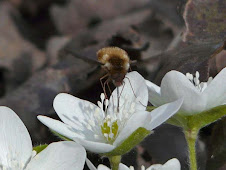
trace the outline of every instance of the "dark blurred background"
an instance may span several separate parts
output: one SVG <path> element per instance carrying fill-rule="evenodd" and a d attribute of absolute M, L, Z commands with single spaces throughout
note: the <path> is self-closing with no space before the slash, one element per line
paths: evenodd
<path fill-rule="evenodd" d="M 76 96 L 96 103 L 102 90 L 99 80 L 104 73 L 100 66 L 93 65 L 91 61 L 96 59 L 96 50 L 106 46 L 117 46 L 127 51 L 131 59 L 137 61 L 131 70 L 136 70 L 146 78 L 159 85 L 164 74 L 171 70 L 177 70 L 185 73 L 199 71 L 201 75 L 201 80 L 205 81 L 210 76 L 214 77 L 220 70 L 226 66 L 226 53 L 225 49 L 226 31 L 226 0 L 220 0 L 128 0 L 5 0 L 0 0 L 0 104 L 12 108 L 21 118 L 30 132 L 34 145 L 49 143 L 60 139 L 51 134 L 49 130 L 36 120 L 36 116 L 40 114 L 59 119 L 53 110 L 52 103 L 55 96 L 61 92 L 66 92 Z M 144 141 L 123 158 L 123 163 L 135 166 L 137 170 L 142 165 L 149 166 L 154 163 L 164 163 L 169 159 L 175 157 L 179 159 L 183 170 L 188 169 L 187 146 L 181 129 L 170 125 L 164 124 L 158 128 Z M 198 162 L 199 170 L 226 170 L 226 119 L 223 119 L 201 130 L 197 146 Z M 101 163 L 109 164 L 107 160 L 90 153 L 89 157 L 96 166 Z M 72 55 L 66 51 L 73 51 Z"/>

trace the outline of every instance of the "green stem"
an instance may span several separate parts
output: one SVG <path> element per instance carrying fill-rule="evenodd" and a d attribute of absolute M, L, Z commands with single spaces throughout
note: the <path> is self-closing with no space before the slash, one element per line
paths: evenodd
<path fill-rule="evenodd" d="M 196 146 L 196 140 L 198 135 L 198 131 L 196 130 L 185 130 L 184 133 L 185 133 L 185 137 L 187 141 L 189 153 L 190 169 L 191 170 L 197 170 L 197 166 L 196 153 L 195 144 Z"/>
<path fill-rule="evenodd" d="M 114 170 L 118 170 L 120 162 L 121 162 L 121 156 L 120 155 L 118 156 L 114 156 L 108 157 L 111 165 L 111 169 Z"/>

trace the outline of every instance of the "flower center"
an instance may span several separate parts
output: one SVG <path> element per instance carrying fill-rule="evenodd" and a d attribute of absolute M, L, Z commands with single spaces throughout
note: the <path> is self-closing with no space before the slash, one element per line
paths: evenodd
<path fill-rule="evenodd" d="M 105 141 L 106 142 L 110 144 L 113 144 L 118 135 L 125 125 L 128 120 L 135 111 L 136 102 L 128 102 L 128 97 L 126 96 L 121 96 L 120 98 L 119 111 L 117 111 L 117 109 L 113 104 L 115 103 L 111 102 L 110 105 L 111 105 L 109 108 L 109 100 L 104 98 L 106 97 L 104 95 L 103 92 L 100 97 L 102 101 L 98 101 L 98 105 L 101 110 L 103 115 L 104 115 L 104 117 L 101 121 L 98 117 L 99 122 L 100 132 L 100 133 L 102 137 Z M 96 133 L 95 137 L 99 139 L 99 135 Z"/>
<path fill-rule="evenodd" d="M 98 105 L 102 111 L 103 113 L 104 111 L 105 116 L 104 121 L 103 119 L 100 125 L 101 127 L 101 132 L 107 142 L 112 144 L 117 136 L 119 127 L 117 122 L 117 118 L 112 116 L 109 114 L 107 114 L 107 111 L 109 103 L 108 99 L 105 99 L 105 97 L 103 93 L 102 93 L 100 97 L 101 98 L 101 102 L 98 102 Z M 105 105 L 105 109 L 104 107 Z"/>
<path fill-rule="evenodd" d="M 102 134 L 103 134 L 105 138 L 109 143 L 113 143 L 118 133 L 118 127 L 117 120 L 113 122 L 110 121 L 112 120 L 106 119 L 105 119 L 101 127 Z"/>
<path fill-rule="evenodd" d="M 199 78 L 200 76 L 199 72 L 197 70 L 194 76 L 192 74 L 188 73 L 186 73 L 186 76 L 189 80 L 196 88 L 197 89 L 201 92 L 203 92 L 207 87 L 209 85 L 213 78 L 211 77 L 210 76 L 207 82 L 200 82 Z"/>

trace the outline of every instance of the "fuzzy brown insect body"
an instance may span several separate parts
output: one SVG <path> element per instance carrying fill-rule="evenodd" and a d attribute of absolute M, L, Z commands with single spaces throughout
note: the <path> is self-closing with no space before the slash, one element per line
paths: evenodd
<path fill-rule="evenodd" d="M 103 67 L 107 72 L 107 74 L 100 79 L 101 84 L 105 94 L 106 99 L 107 98 L 106 89 L 105 91 L 105 86 L 107 83 L 110 93 L 111 91 L 108 82 L 111 81 L 116 86 L 117 92 L 117 99 L 118 97 L 117 104 L 117 112 L 119 112 L 119 101 L 120 99 L 119 88 L 117 88 L 123 84 L 123 80 L 130 67 L 130 59 L 126 51 L 123 50 L 117 47 L 107 47 L 100 49 L 97 53 L 98 60 L 103 66 Z M 105 84 L 102 83 L 102 79 L 105 78 L 105 77 L 109 78 L 103 83 Z"/>
<path fill-rule="evenodd" d="M 102 65 L 103 63 L 103 68 L 107 71 L 107 75 L 105 77 L 109 76 L 107 81 L 109 81 L 111 80 L 116 87 L 122 85 L 123 80 L 130 67 L 130 59 L 127 53 L 123 50 L 117 47 L 107 47 L 101 49 L 97 52 L 98 60 Z"/>
<path fill-rule="evenodd" d="M 75 56 L 92 64 L 99 65 L 101 64 L 104 69 L 106 70 L 107 74 L 100 78 L 100 81 L 106 98 L 109 98 L 107 97 L 106 88 L 106 84 L 111 95 L 111 89 L 108 82 L 112 82 L 116 88 L 117 92 L 117 103 L 116 105 L 118 113 L 119 111 L 120 95 L 122 91 L 120 93 L 118 87 L 122 85 L 123 85 L 123 81 L 126 76 L 126 75 L 130 68 L 130 64 L 135 62 L 131 62 L 131 61 L 126 51 L 120 48 L 116 47 L 106 47 L 101 49 L 97 52 L 98 62 L 93 60 L 88 59 L 83 56 L 82 57 L 77 53 L 68 49 L 65 51 Z M 132 86 L 129 79 L 127 78 L 131 86 L 132 90 L 133 90 Z M 103 81 L 106 77 L 108 79 L 104 81 Z M 136 96 L 134 92 L 133 92 L 135 96 Z M 122 89 L 123 90 L 124 86 Z"/>

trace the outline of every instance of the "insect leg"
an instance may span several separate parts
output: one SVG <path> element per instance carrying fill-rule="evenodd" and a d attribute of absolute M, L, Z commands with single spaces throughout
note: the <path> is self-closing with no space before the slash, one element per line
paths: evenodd
<path fill-rule="evenodd" d="M 135 97 L 136 99 L 137 97 L 132 87 L 132 85 L 129 78 L 128 77 L 124 77 L 127 78 L 130 84 L 130 86 L 132 90 Z M 139 101 L 139 102 L 142 106 L 146 107 L 146 106 Z"/>
<path fill-rule="evenodd" d="M 107 85 L 108 89 L 110 93 L 111 95 L 112 93 L 111 89 L 109 85 L 109 81 L 108 80 Z"/>
<path fill-rule="evenodd" d="M 120 97 L 122 93 L 125 86 L 125 82 L 123 80 L 122 84 L 123 82 L 123 86 L 120 94 Z"/>
<path fill-rule="evenodd" d="M 107 74 L 105 75 L 104 76 L 100 78 L 100 82 L 105 95 L 106 100 L 107 99 L 107 95 L 106 92 L 105 85 L 107 81 L 107 79 L 104 83 L 101 81 L 104 81 L 102 80 L 110 75 Z"/>
<path fill-rule="evenodd" d="M 118 97 L 117 104 L 117 112 L 119 112 L 119 102 L 120 98 L 119 93 L 119 87 L 116 87 L 117 91 L 117 99 Z"/>

